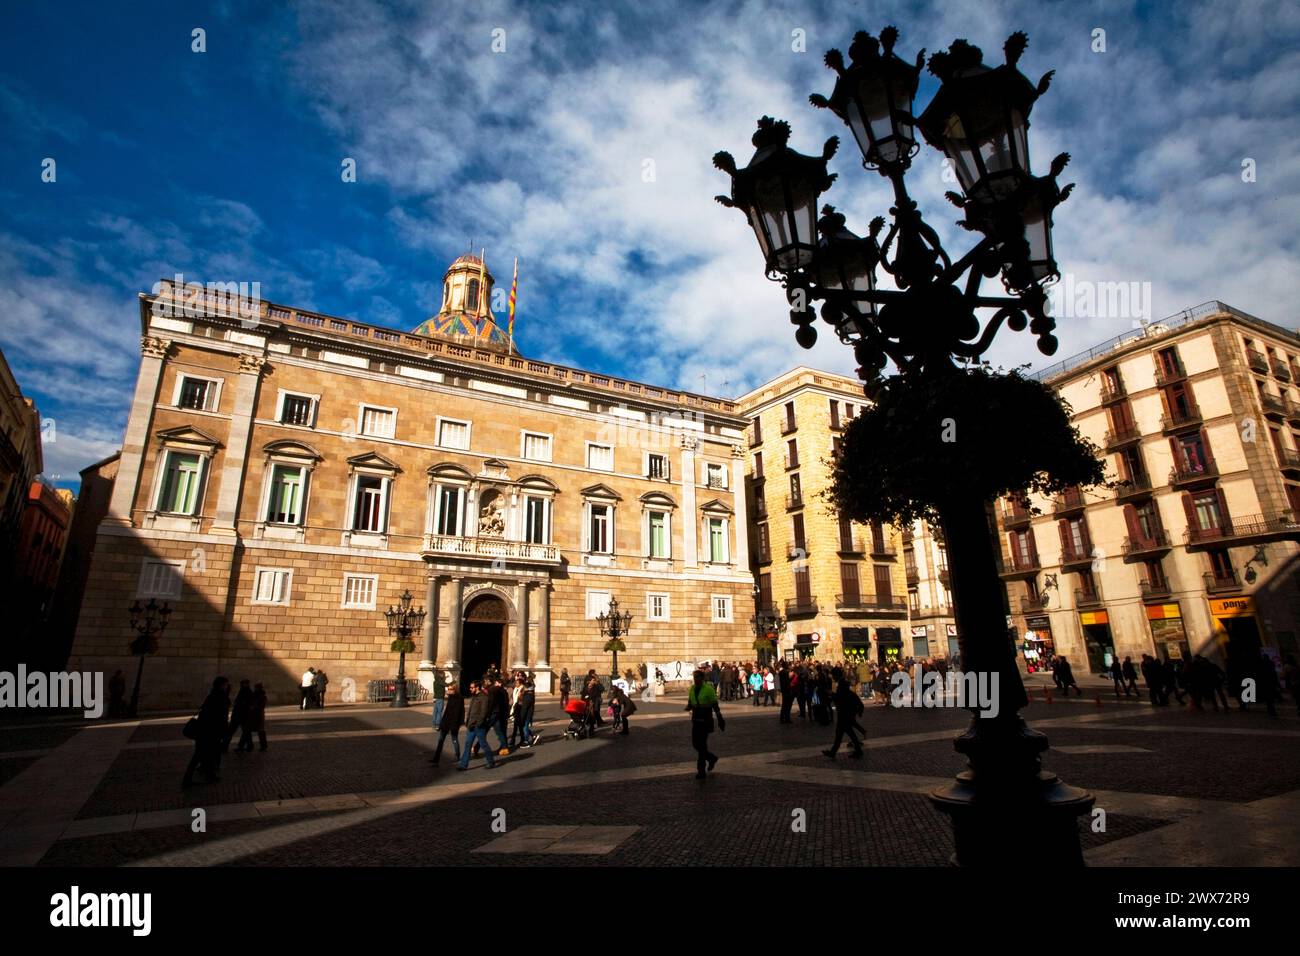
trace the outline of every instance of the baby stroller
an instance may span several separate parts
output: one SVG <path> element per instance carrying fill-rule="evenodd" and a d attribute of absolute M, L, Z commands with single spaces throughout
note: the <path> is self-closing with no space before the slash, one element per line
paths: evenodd
<path fill-rule="evenodd" d="M 591 708 L 586 700 L 575 698 L 566 703 L 564 710 L 572 718 L 564 734 L 565 739 L 586 739 L 594 734 L 594 721 Z"/>

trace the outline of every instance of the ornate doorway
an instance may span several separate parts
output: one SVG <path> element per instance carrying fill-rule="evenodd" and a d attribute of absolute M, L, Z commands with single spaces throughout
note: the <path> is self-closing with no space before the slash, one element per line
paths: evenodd
<path fill-rule="evenodd" d="M 484 594 L 474 598 L 466 609 L 463 626 L 461 675 L 467 686 L 469 681 L 481 679 L 485 671 L 495 664 L 499 669 L 508 665 L 505 661 L 505 636 L 510 617 L 508 606 L 498 595 Z"/>

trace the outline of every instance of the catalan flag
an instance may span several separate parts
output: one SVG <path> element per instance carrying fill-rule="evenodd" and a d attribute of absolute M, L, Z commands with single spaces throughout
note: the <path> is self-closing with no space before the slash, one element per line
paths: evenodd
<path fill-rule="evenodd" d="M 508 302 L 508 332 L 511 352 L 513 350 L 513 330 L 516 308 L 518 277 L 518 261 L 516 257 L 514 264 L 514 272 L 511 290 Z"/>

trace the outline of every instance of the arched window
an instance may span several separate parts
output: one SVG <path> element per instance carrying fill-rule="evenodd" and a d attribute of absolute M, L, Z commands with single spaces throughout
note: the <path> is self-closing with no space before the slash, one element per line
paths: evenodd
<path fill-rule="evenodd" d="M 477 312 L 479 303 L 479 279 L 469 279 L 466 310 L 472 312 Z"/>

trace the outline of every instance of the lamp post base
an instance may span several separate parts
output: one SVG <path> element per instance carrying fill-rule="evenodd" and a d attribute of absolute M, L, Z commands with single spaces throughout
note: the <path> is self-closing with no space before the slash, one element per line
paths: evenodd
<path fill-rule="evenodd" d="M 1051 868 L 1078 868 L 1084 865 L 1077 820 L 1091 810 L 1096 799 L 1088 792 L 1064 783 L 1053 773 L 1041 770 L 1039 756 L 1048 744 L 1045 736 L 1028 728 L 1018 717 L 1012 722 L 975 718 L 971 728 L 954 742 L 957 750 L 969 756 L 971 768 L 957 775 L 956 781 L 929 795 L 936 808 L 952 819 L 955 847 L 952 864 L 969 867 L 1005 867 L 1008 848 L 1016 833 L 1034 834 L 1036 860 Z"/>
<path fill-rule="evenodd" d="M 399 669 L 396 682 L 394 697 L 389 707 L 409 707 L 407 696 L 404 663 L 404 654 L 402 654 L 399 663 Z"/>

